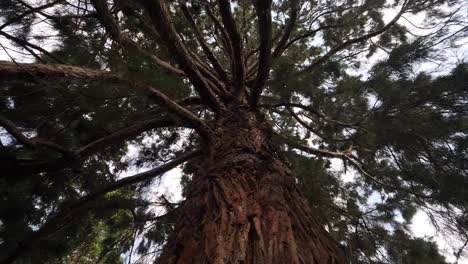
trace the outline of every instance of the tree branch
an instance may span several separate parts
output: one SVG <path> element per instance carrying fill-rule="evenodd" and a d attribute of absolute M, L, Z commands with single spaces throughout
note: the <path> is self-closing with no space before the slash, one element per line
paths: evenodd
<path fill-rule="evenodd" d="M 0 61 L 0 78 L 10 78 L 14 77 L 19 78 L 42 78 L 46 77 L 85 78 L 103 81 L 117 82 L 129 85 L 133 87 L 139 87 L 149 92 L 157 98 L 161 104 L 184 121 L 190 123 L 199 134 L 204 137 L 207 137 L 210 130 L 209 126 L 190 111 L 171 99 L 154 87 L 141 82 L 127 79 L 125 77 L 113 72 L 104 71 L 72 66 L 56 64 L 20 64 L 4 61 Z"/>
<path fill-rule="evenodd" d="M 286 107 L 290 108 L 290 107 L 303 109 L 313 114 L 319 118 L 326 122 L 333 123 L 340 126 L 345 127 L 355 128 L 357 127 L 371 114 L 372 110 L 363 115 L 358 121 L 352 123 L 348 123 L 341 121 L 327 118 L 324 114 L 313 108 L 312 107 L 297 103 L 291 103 L 285 102 L 287 103 L 267 104 L 263 104 L 259 106 L 264 107 L 274 108 L 281 107 Z"/>
<path fill-rule="evenodd" d="M 0 126 L 2 127 L 17 140 L 21 143 L 30 148 L 35 148 L 38 146 L 44 146 L 50 148 L 63 154 L 68 157 L 72 156 L 75 154 L 69 150 L 64 147 L 52 142 L 43 140 L 38 138 L 29 138 L 25 136 L 22 132 L 13 122 L 1 115 L 0 116 Z"/>
<path fill-rule="evenodd" d="M 154 178 L 178 166 L 196 156 L 201 154 L 201 150 L 194 150 L 181 155 L 173 160 L 154 169 L 128 177 L 124 178 L 83 197 L 70 206 L 64 207 L 59 213 L 44 224 L 39 230 L 32 232 L 21 241 L 17 245 L 6 257 L 0 260 L 0 264 L 10 264 L 17 260 L 18 257 L 30 250 L 31 247 L 42 238 L 48 237 L 80 217 L 88 210 L 97 204 L 95 203 L 97 199 L 110 192 L 150 179 Z"/>
<path fill-rule="evenodd" d="M 229 37 L 225 29 L 221 24 L 220 22 L 215 16 L 208 3 L 208 1 L 204 1 L 205 3 L 205 10 L 208 15 L 213 22 L 215 29 L 215 33 L 219 32 L 222 44 L 223 51 L 225 52 L 228 57 L 232 52 L 231 47 L 229 41 Z"/>
<path fill-rule="evenodd" d="M 172 118 L 153 118 L 155 119 L 146 120 L 124 128 L 116 131 L 108 135 L 93 141 L 80 148 L 75 152 L 78 156 L 82 158 L 91 155 L 104 148 L 113 144 L 121 142 L 125 139 L 142 133 L 151 129 L 162 127 L 167 127 L 176 124 Z"/>
<path fill-rule="evenodd" d="M 326 138 L 325 137 L 324 135 L 315 129 L 305 122 L 290 108 L 288 108 L 288 109 L 290 113 L 296 121 L 300 124 L 305 128 L 313 133 L 317 136 L 321 138 L 322 139 Z"/>
<path fill-rule="evenodd" d="M 241 37 L 237 29 L 235 21 L 233 15 L 231 11 L 231 5 L 229 0 L 218 0 L 219 11 L 224 25 L 228 36 L 231 49 L 231 66 L 233 77 L 234 91 L 239 95 L 243 94 L 244 86 L 245 68 L 244 61 L 244 56 L 242 46 L 242 42 Z"/>
<path fill-rule="evenodd" d="M 298 13 L 298 0 L 291 0 L 290 3 L 291 4 L 288 21 L 286 25 L 282 36 L 272 54 L 272 58 L 276 58 L 280 56 L 285 48 L 288 41 L 296 24 Z"/>
<path fill-rule="evenodd" d="M 340 152 L 334 152 L 305 146 L 294 141 L 286 138 L 285 137 L 281 137 L 286 143 L 293 148 L 300 150 L 313 155 L 318 156 L 330 158 L 339 158 L 350 163 L 359 173 L 373 182 L 379 185 L 390 189 L 402 191 L 413 195 L 422 198 L 434 198 L 431 196 L 418 194 L 401 187 L 391 185 L 381 181 L 370 174 L 365 170 L 363 168 L 357 158 L 353 156 L 350 151 Z"/>
<path fill-rule="evenodd" d="M 113 40 L 120 44 L 124 47 L 137 52 L 137 53 L 141 54 L 150 59 L 155 63 L 165 69 L 168 73 L 172 73 L 181 76 L 185 75 L 184 71 L 180 70 L 169 63 L 163 60 L 162 60 L 152 53 L 143 49 L 143 48 L 133 41 L 126 36 L 122 34 L 119 27 L 117 23 L 112 16 L 108 8 L 105 0 L 92 0 L 94 6 L 98 15 L 98 17 L 108 33 L 109 33 Z"/>
<path fill-rule="evenodd" d="M 333 55 L 342 50 L 345 49 L 351 45 L 367 40 L 371 38 L 379 35 L 385 32 L 394 25 L 396 24 L 399 19 L 403 14 L 406 10 L 406 5 L 408 0 L 406 0 L 403 4 L 400 10 L 391 21 L 381 28 L 377 30 L 356 38 L 350 39 L 335 47 L 334 47 L 321 57 L 316 60 L 302 70 L 301 72 L 305 72 L 310 70 L 331 58 Z"/>
<path fill-rule="evenodd" d="M 1 35 L 10 40 L 13 41 L 19 45 L 25 47 L 29 47 L 35 50 L 37 50 L 48 56 L 54 60 L 62 64 L 67 64 L 59 58 L 54 55 L 46 50 L 23 39 L 16 37 L 7 33 L 3 31 L 0 31 L 0 35 Z"/>
<path fill-rule="evenodd" d="M 66 159 L 81 160 L 111 145 L 119 143 L 128 138 L 135 136 L 151 129 L 171 126 L 176 124 L 176 121 L 172 118 L 167 117 L 163 118 L 156 118 L 139 122 L 133 125 L 115 131 L 108 135 L 93 141 L 75 150 L 70 149 L 56 143 L 38 138 L 27 138 L 13 122 L 6 118 L 0 115 L 0 125 L 17 140 L 21 143 L 30 148 L 35 148 L 39 146 L 43 146 L 62 153 Z"/>
<path fill-rule="evenodd" d="M 308 31 L 300 35 L 293 38 L 286 43 L 281 51 L 278 55 L 277 57 L 278 57 L 293 44 L 298 41 L 315 35 L 318 32 L 325 29 L 336 28 L 344 26 L 342 25 L 325 25 L 327 26 L 322 26 L 317 28 L 313 30 Z"/>
<path fill-rule="evenodd" d="M 35 13 L 41 10 L 49 8 L 54 6 L 65 0 L 57 0 L 47 4 L 36 7 L 28 6 L 29 10 L 8 21 L 7 21 L 2 25 L 0 27 L 0 31 L 7 27 L 8 26 L 13 24 L 16 22 L 20 21 L 27 16 Z"/>
<path fill-rule="evenodd" d="M 228 84 L 228 78 L 225 71 L 206 43 L 203 37 L 191 15 L 187 7 L 185 0 L 180 0 L 181 4 L 181 8 L 184 15 L 192 28 L 194 34 L 201 47 L 208 59 L 211 63 L 216 72 L 219 76 L 225 83 L 227 86 Z"/>
<path fill-rule="evenodd" d="M 271 0 L 254 0 L 254 4 L 258 19 L 258 28 L 260 39 L 259 58 L 258 71 L 256 79 L 251 91 L 251 95 L 250 102 L 252 106 L 256 107 L 260 96 L 263 90 L 269 75 L 271 63 L 272 34 Z"/>
<path fill-rule="evenodd" d="M 202 76 L 194 62 L 191 58 L 189 51 L 185 48 L 178 36 L 171 21 L 165 4 L 163 0 L 150 0 L 144 1 L 140 0 L 145 7 L 149 14 L 154 26 L 167 47 L 171 52 L 176 60 L 187 76 L 200 96 L 213 111 L 218 112 L 223 106 L 214 93 L 209 87 L 204 77 Z"/>

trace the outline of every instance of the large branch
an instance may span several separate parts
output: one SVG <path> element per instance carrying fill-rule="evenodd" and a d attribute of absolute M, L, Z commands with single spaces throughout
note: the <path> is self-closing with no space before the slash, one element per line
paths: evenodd
<path fill-rule="evenodd" d="M 103 137 L 96 139 L 81 147 L 75 149 L 57 144 L 53 142 L 38 138 L 26 138 L 21 131 L 12 121 L 8 120 L 0 122 L 0 126 L 5 128 L 14 138 L 29 148 L 44 147 L 62 153 L 62 157 L 51 160 L 33 160 L 29 161 L 12 159 L 11 162 L 3 160 L 5 169 L 17 172 L 17 175 L 31 175 L 35 173 L 49 171 L 55 171 L 60 170 L 66 167 L 78 165 L 81 161 L 94 154 L 112 145 L 118 144 L 126 140 L 139 135 L 144 132 L 153 129 L 179 125 L 179 121 L 168 116 L 163 118 L 156 118 L 139 122 L 130 126 L 117 130 Z M 192 99 L 185 102 L 180 102 L 191 104 Z M 186 126 L 183 122 L 181 125 Z M 196 97 L 194 101 L 197 102 Z"/>
<path fill-rule="evenodd" d="M 108 135 L 101 138 L 95 140 L 89 143 L 75 151 L 76 155 L 82 158 L 91 155 L 104 148 L 117 143 L 121 142 L 126 139 L 140 134 L 151 129 L 171 126 L 175 124 L 174 119 L 170 118 L 153 118 L 155 119 L 146 120 L 116 131 Z"/>
<path fill-rule="evenodd" d="M 18 141 L 27 147 L 31 148 L 35 148 L 39 146 L 45 147 L 63 154 L 65 159 L 76 161 L 86 158 L 107 147 L 121 142 L 127 139 L 138 135 L 148 130 L 176 125 L 177 121 L 169 117 L 157 118 L 146 120 L 118 130 L 113 132 L 108 135 L 92 141 L 85 145 L 75 150 L 66 147 L 50 141 L 35 137 L 31 138 L 26 137 L 21 130 L 14 122 L 0 115 L 0 127 L 2 127 Z"/>
<path fill-rule="evenodd" d="M 23 47 L 28 47 L 32 49 L 36 50 L 46 55 L 51 58 L 57 62 L 62 64 L 66 64 L 65 62 L 53 54 L 42 48 L 25 40 L 14 36 L 7 33 L 3 31 L 0 31 L 0 35 L 3 36 L 8 39 Z"/>
<path fill-rule="evenodd" d="M 407 0 L 403 4 L 400 10 L 391 21 L 381 28 L 379 29 L 359 37 L 347 40 L 341 44 L 336 46 L 332 48 L 326 53 L 321 57 L 317 59 L 309 65 L 302 70 L 302 72 L 306 72 L 325 62 L 338 52 L 343 50 L 354 44 L 362 42 L 379 35 L 385 32 L 389 29 L 396 24 L 400 17 L 405 13 L 406 9 Z"/>
<path fill-rule="evenodd" d="M 181 76 L 185 75 L 183 71 L 175 67 L 166 61 L 162 60 L 152 53 L 143 49 L 143 48 L 136 43 L 125 35 L 122 34 L 117 22 L 116 22 L 108 8 L 106 0 L 92 0 L 94 6 L 98 15 L 98 17 L 102 24 L 113 40 L 120 44 L 124 47 L 130 50 L 145 56 L 164 69 L 169 73 L 172 73 Z"/>
<path fill-rule="evenodd" d="M 325 139 L 325 137 L 322 132 L 316 131 L 318 130 L 314 128 L 308 124 L 303 120 L 295 113 L 293 109 L 289 108 L 288 107 L 289 112 L 297 122 L 301 125 L 306 129 L 310 131 L 322 139 Z"/>
<path fill-rule="evenodd" d="M 370 111 L 361 117 L 358 121 L 350 123 L 345 122 L 328 118 L 321 112 L 317 109 L 315 109 L 311 106 L 307 106 L 299 103 L 294 103 L 286 102 L 284 103 L 268 104 L 264 104 L 260 105 L 261 107 L 274 108 L 282 107 L 293 108 L 299 108 L 309 112 L 317 116 L 317 118 L 326 122 L 332 123 L 343 127 L 356 128 L 369 116 L 371 112 Z"/>
<path fill-rule="evenodd" d="M 18 259 L 22 255 L 30 250 L 33 245 L 41 239 L 50 236 L 67 225 L 85 215 L 86 211 L 97 205 L 95 202 L 104 195 L 108 193 L 137 183 L 154 178 L 178 166 L 196 156 L 200 154 L 201 150 L 194 150 L 181 155 L 173 160 L 154 169 L 128 177 L 124 178 L 83 197 L 73 204 L 64 208 L 55 216 L 48 221 L 38 230 L 31 233 L 21 241 L 17 245 L 4 259 L 0 260 L 0 264 L 7 264 L 12 263 Z"/>
<path fill-rule="evenodd" d="M 296 24 L 298 14 L 299 10 L 299 5 L 298 0 L 291 0 L 290 3 L 291 6 L 290 9 L 288 21 L 286 25 L 283 33 L 282 36 L 279 41 L 272 54 L 272 58 L 276 58 L 280 56 L 285 48 L 288 41 Z"/>
<path fill-rule="evenodd" d="M 183 13 L 190 25 L 194 34 L 202 49 L 206 56 L 213 66 L 216 72 L 219 76 L 225 83 L 227 86 L 228 79 L 225 71 L 211 50 L 208 46 L 196 24 L 191 15 L 188 8 L 187 7 L 185 0 L 180 0 L 181 4 L 181 8 Z"/>
<path fill-rule="evenodd" d="M 35 148 L 38 146 L 44 146 L 50 148 L 63 154 L 68 157 L 75 155 L 73 152 L 64 147 L 52 142 L 43 140 L 36 138 L 30 138 L 26 137 L 23 133 L 13 122 L 1 115 L 0 116 L 0 127 L 2 127 L 18 141 L 26 146 L 30 148 Z"/>
<path fill-rule="evenodd" d="M 225 29 L 221 24 L 221 23 L 216 17 L 210 7 L 208 1 L 204 1 L 205 10 L 207 14 L 213 23 L 215 28 L 214 33 L 215 31 L 215 36 L 219 36 L 221 40 L 222 44 L 222 48 L 226 55 L 229 56 L 232 52 L 231 47 L 229 41 L 229 37 Z"/>
<path fill-rule="evenodd" d="M 226 89 L 226 86 L 228 86 L 228 82 L 226 78 L 223 83 L 215 71 L 204 61 L 199 58 L 197 54 L 189 49 L 187 44 L 185 41 L 181 41 L 189 52 L 190 58 L 199 71 L 202 77 L 204 77 L 207 84 L 218 97 L 224 100 L 229 93 Z M 225 77 L 227 78 L 227 74 Z"/>
<path fill-rule="evenodd" d="M 221 107 L 222 109 L 222 104 L 210 88 L 205 79 L 199 71 L 196 65 L 192 59 L 189 51 L 185 47 L 178 36 L 171 20 L 166 6 L 163 0 L 147 0 L 141 2 L 148 12 L 155 28 L 158 32 L 164 43 L 174 57 L 177 62 L 186 74 L 187 77 L 201 97 L 213 111 L 218 112 Z"/>
<path fill-rule="evenodd" d="M 240 34 L 237 29 L 237 28 L 231 9 L 230 0 L 218 0 L 219 10 L 220 14 L 228 36 L 231 49 L 231 65 L 233 77 L 234 90 L 241 95 L 245 87 L 244 86 L 245 73 L 244 56 L 242 46 L 242 42 Z"/>
<path fill-rule="evenodd" d="M 259 56 L 258 70 L 257 75 L 251 94 L 251 105 L 256 106 L 268 78 L 271 64 L 272 33 L 271 0 L 255 0 L 254 3 L 255 9 L 258 19 L 258 30 L 260 39 Z"/>
<path fill-rule="evenodd" d="M 3 25 L 0 26 L 0 30 L 1 30 L 17 22 L 30 15 L 40 11 L 54 6 L 65 0 L 57 0 L 52 2 L 36 7 L 30 7 L 29 10 L 15 17 L 10 20 L 6 21 Z"/>
<path fill-rule="evenodd" d="M 117 73 L 91 69 L 81 67 L 55 64 L 19 64 L 11 62 L 0 61 L 0 78 L 48 78 L 58 77 L 71 78 L 82 78 L 121 83 L 135 87 L 140 88 L 149 92 L 165 107 L 171 112 L 183 120 L 191 124 L 198 133 L 202 136 L 207 137 L 210 129 L 206 123 L 190 111 L 171 99 L 154 87 L 136 80 L 130 80 Z"/>
<path fill-rule="evenodd" d="M 429 199 L 434 197 L 428 195 L 418 194 L 406 189 L 401 187 L 388 184 L 380 180 L 369 173 L 364 169 L 360 161 L 356 157 L 352 155 L 351 151 L 336 152 L 314 148 L 306 146 L 289 139 L 282 137 L 282 138 L 286 144 L 295 149 L 317 156 L 331 158 L 338 158 L 349 163 L 353 167 L 363 176 L 378 185 L 391 189 L 401 191 L 417 196 L 421 198 L 427 198 Z"/>

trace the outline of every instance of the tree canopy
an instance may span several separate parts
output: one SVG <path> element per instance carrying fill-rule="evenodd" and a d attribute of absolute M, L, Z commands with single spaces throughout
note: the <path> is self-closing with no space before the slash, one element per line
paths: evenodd
<path fill-rule="evenodd" d="M 457 261 L 463 258 L 468 239 L 468 69 L 465 53 L 454 62 L 448 51 L 465 51 L 468 34 L 468 3 L 462 0 L 317 0 L 261 1 L 67 0 L 1 0 L 0 5 L 0 48 L 10 59 L 0 62 L 0 257 L 0 263 L 122 263 L 148 263 L 156 258 L 174 230 L 174 223 L 185 200 L 195 165 L 184 163 L 200 154 L 213 129 L 211 124 L 230 102 L 238 100 L 263 115 L 271 131 L 277 154 L 289 163 L 298 184 L 316 214 L 317 220 L 340 245 L 351 263 L 450 263 L 444 256 L 451 255 Z M 412 219 L 419 210 L 427 213 L 437 230 L 460 241 L 460 246 L 444 253 L 432 238 L 416 238 L 411 232 Z M 182 201 L 156 189 L 164 173 L 179 166 L 181 170 Z M 351 174 L 351 180 L 342 177 Z"/>

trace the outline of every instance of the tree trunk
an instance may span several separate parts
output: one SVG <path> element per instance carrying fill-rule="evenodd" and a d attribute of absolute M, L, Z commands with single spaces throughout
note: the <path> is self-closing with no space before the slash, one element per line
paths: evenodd
<path fill-rule="evenodd" d="M 187 192 L 187 199 L 182 208 L 175 230 L 157 262 L 161 264 L 172 263 L 254 263 L 258 264 L 287 263 L 345 263 L 337 244 L 315 220 L 306 200 L 298 189 L 289 169 L 271 147 L 269 130 L 262 117 L 246 110 L 236 109 L 216 121 L 216 128 L 206 154 L 191 163 L 194 175 Z"/>

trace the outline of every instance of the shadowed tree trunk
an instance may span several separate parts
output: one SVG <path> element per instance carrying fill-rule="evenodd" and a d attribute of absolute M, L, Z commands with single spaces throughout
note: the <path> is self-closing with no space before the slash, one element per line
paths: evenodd
<path fill-rule="evenodd" d="M 226 112 L 217 120 L 214 134 L 205 154 L 190 164 L 195 172 L 187 193 L 187 200 L 181 209 L 181 214 L 175 228 L 175 232 L 164 249 L 158 263 L 344 263 L 344 259 L 337 248 L 338 244 L 332 240 L 322 227 L 317 223 L 311 210 L 297 186 L 291 172 L 272 147 L 269 129 L 261 116 L 237 106 Z"/>

